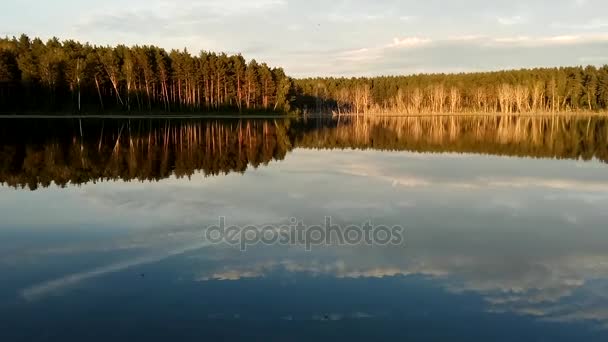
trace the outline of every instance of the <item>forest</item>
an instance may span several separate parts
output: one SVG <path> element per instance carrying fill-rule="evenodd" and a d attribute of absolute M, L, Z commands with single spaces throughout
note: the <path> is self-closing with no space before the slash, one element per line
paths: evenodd
<path fill-rule="evenodd" d="M 504 71 L 451 74 L 423 74 L 407 76 L 394 76 L 367 78 L 312 78 L 295 80 L 298 106 L 309 112 L 334 112 L 338 114 L 419 114 L 446 113 L 500 113 L 504 114 L 527 113 L 599 112 L 608 110 L 608 65 L 598 68 L 594 66 L 527 69 Z"/>
<path fill-rule="evenodd" d="M 427 74 L 365 78 L 318 78 L 294 79 L 285 74 L 283 69 L 252 60 L 246 61 L 243 56 L 203 51 L 194 56 L 185 49 L 168 51 L 154 46 L 99 46 L 68 40 L 51 39 L 45 43 L 40 38 L 21 37 L 0 38 L 0 114 L 47 113 L 92 114 L 140 113 L 144 114 L 191 113 L 237 113 L 372 114 L 395 115 L 411 114 L 534 113 L 554 113 L 605 112 L 608 108 L 608 66 L 583 66 L 453 74 Z"/>
<path fill-rule="evenodd" d="M 31 39 L 25 35 L 17 37 L 0 39 L 0 113 L 35 113 L 44 112 L 67 113 L 121 113 L 126 112 L 155 113 L 188 112 L 204 113 L 215 112 L 289 112 L 291 80 L 281 68 L 272 68 L 265 64 L 252 60 L 248 62 L 240 55 L 219 54 L 203 51 L 195 57 L 185 49 L 168 51 L 154 46 L 96 46 L 71 40 L 64 41 L 54 38 L 45 43 L 39 38 Z"/>

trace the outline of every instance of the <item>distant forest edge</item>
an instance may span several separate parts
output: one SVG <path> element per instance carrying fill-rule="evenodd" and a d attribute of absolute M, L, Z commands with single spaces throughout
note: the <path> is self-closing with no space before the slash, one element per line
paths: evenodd
<path fill-rule="evenodd" d="M 526 69 L 505 71 L 451 74 L 425 74 L 406 76 L 392 76 L 368 78 L 312 78 L 295 80 L 296 92 L 300 107 L 305 108 L 314 108 L 320 112 L 333 112 L 337 114 L 447 114 L 498 113 L 502 114 L 604 112 L 608 109 L 608 65 L 598 68 L 594 66 Z"/>
<path fill-rule="evenodd" d="M 546 68 L 477 73 L 445 74 L 428 74 L 365 78 L 320 78 L 292 79 L 282 69 L 252 60 L 248 62 L 241 56 L 203 51 L 194 57 L 185 49 L 168 51 L 154 46 L 97 46 L 70 40 L 61 42 L 56 37 L 46 42 L 23 35 L 18 38 L 0 38 L 0 114 L 29 113 L 106 114 L 164 114 L 169 113 L 232 114 L 293 113 L 376 114 L 393 115 L 397 114 L 484 113 L 551 113 L 606 112 L 608 108 L 608 66 Z"/>

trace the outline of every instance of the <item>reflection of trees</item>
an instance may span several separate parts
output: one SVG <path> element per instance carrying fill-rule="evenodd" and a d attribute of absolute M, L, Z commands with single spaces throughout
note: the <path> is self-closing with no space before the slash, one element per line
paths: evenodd
<path fill-rule="evenodd" d="M 224 121 L 167 121 L 145 120 L 115 121 L 107 120 L 102 122 L 89 123 L 81 128 L 78 121 L 69 122 L 61 121 L 58 128 L 50 121 L 34 127 L 31 121 L 16 121 L 2 127 L 2 137 L 0 141 L 0 181 L 12 186 L 27 186 L 32 190 L 41 185 L 45 187 L 54 182 L 62 186 L 69 183 L 76 184 L 101 180 L 158 180 L 174 175 L 178 177 L 190 176 L 200 169 L 207 175 L 215 175 L 232 171 L 244 172 L 249 165 L 256 167 L 274 160 L 283 159 L 291 146 L 285 131 L 288 126 L 287 122 L 270 120 Z"/>
<path fill-rule="evenodd" d="M 469 117 L 455 116 L 451 117 L 349 117 L 336 120 L 324 119 L 292 122 L 287 119 L 273 120 L 233 120 L 211 121 L 151 120 L 86 120 L 81 122 L 77 120 L 25 120 L 5 121 L 0 129 L 0 182 L 17 187 L 27 186 L 32 189 L 54 183 L 62 186 L 102 180 L 158 180 L 174 175 L 178 177 L 190 176 L 200 169 L 207 175 L 245 171 L 249 165 L 256 167 L 274 160 L 282 160 L 293 147 L 330 149 L 335 148 L 347 148 L 428 152 L 460 152 L 500 155 L 579 159 L 597 158 L 608 162 L 608 121 L 598 117 Z"/>
<path fill-rule="evenodd" d="M 456 116 L 441 117 L 359 117 L 341 118 L 340 121 L 319 128 L 315 122 L 302 122 L 297 124 L 301 129 L 294 140 L 298 147 L 327 149 L 332 148 L 346 148 L 388 150 L 404 150 L 420 152 L 446 152 L 469 153 L 547 158 L 589 159 L 596 158 L 608 163 L 608 120 L 596 117 L 567 117 L 563 116 L 545 117 L 497 116 L 472 116 L 468 117 Z"/>

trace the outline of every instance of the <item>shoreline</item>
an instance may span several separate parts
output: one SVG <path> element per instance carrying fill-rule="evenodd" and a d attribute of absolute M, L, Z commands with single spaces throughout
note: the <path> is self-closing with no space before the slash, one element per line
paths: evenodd
<path fill-rule="evenodd" d="M 4 115 L 0 114 L 0 119 L 273 119 L 294 118 L 294 116 L 286 115 L 225 115 L 189 114 L 143 114 L 132 115 L 126 114 L 95 114 L 81 115 L 43 114 L 20 114 Z"/>
<path fill-rule="evenodd" d="M 458 116 L 471 117 L 538 117 L 571 116 L 591 117 L 589 116 L 598 117 L 608 117 L 608 112 L 558 112 L 554 113 L 550 112 L 524 113 L 507 113 L 491 112 L 487 113 L 481 112 L 471 112 L 467 113 L 416 113 L 418 114 L 380 113 L 354 114 L 346 114 L 344 113 L 340 114 L 334 113 L 332 117 L 454 117 Z"/>
<path fill-rule="evenodd" d="M 372 113 L 362 114 L 348 114 L 344 113 L 340 114 L 335 113 L 298 115 L 278 114 L 267 114 L 269 115 L 257 114 L 246 115 L 232 114 L 131 114 L 87 114 L 83 115 L 65 114 L 0 114 L 0 119 L 212 119 L 216 120 L 225 119 L 274 119 L 299 118 L 303 119 L 326 118 L 338 118 L 367 117 L 401 118 L 410 117 L 415 118 L 438 117 L 558 117 L 571 117 L 575 116 L 582 117 L 608 117 L 608 112 L 565 112 L 553 113 L 549 112 L 529 113 L 486 113 L 481 112 L 477 113 L 422 113 L 416 114 L 384 113 L 376 114 Z"/>

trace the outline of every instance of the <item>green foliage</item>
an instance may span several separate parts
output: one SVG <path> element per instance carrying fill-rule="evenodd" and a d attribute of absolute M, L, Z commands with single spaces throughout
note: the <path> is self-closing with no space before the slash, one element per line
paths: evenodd
<path fill-rule="evenodd" d="M 300 108 L 322 112 L 326 111 L 353 112 L 361 110 L 375 112 L 419 113 L 445 111 L 450 112 L 555 112 L 587 110 L 592 111 L 608 109 L 608 66 L 600 68 L 589 66 L 585 68 L 578 67 L 544 68 L 476 73 L 444 74 L 423 74 L 407 76 L 387 76 L 371 78 L 311 78 L 295 80 L 297 98 L 294 104 Z M 366 104 L 361 108 L 360 101 Z"/>
<path fill-rule="evenodd" d="M 285 74 L 253 60 L 248 64 L 241 55 L 231 56 L 202 51 L 198 56 L 191 55 L 186 49 L 167 52 L 161 48 L 153 46 L 93 46 L 70 40 L 62 42 L 54 38 L 45 43 L 38 39 L 32 40 L 23 34 L 20 38 L 0 38 L 0 112 L 67 112 L 78 113 L 121 112 L 156 113 L 179 112 L 230 112 L 246 110 L 253 112 L 266 111 L 287 111 L 290 107 L 290 82 Z"/>
<path fill-rule="evenodd" d="M 20 78 L 20 70 L 19 70 L 15 53 L 13 51 L 1 49 L 0 52 L 0 82 L 8 83 L 12 83 L 17 82 Z"/>

